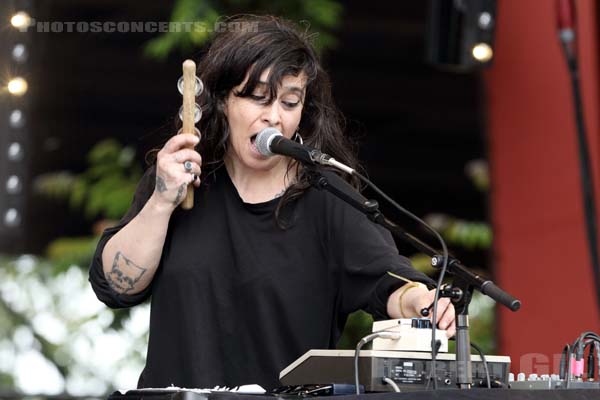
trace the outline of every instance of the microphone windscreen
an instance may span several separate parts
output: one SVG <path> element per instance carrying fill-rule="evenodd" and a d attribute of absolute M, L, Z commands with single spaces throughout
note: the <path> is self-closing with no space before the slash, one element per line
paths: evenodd
<path fill-rule="evenodd" d="M 264 129 L 259 132 L 255 140 L 255 144 L 257 149 L 259 153 L 265 156 L 271 156 L 275 155 L 270 149 L 270 144 L 273 138 L 277 136 L 283 136 L 281 132 L 280 132 L 275 128 L 270 127 Z"/>

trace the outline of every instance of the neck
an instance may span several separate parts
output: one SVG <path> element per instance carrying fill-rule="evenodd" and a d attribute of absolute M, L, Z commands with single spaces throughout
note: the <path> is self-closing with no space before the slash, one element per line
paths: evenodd
<path fill-rule="evenodd" d="M 233 160 L 231 157 L 225 157 L 225 166 L 232 181 L 243 201 L 247 203 L 259 203 L 268 201 L 280 195 L 291 183 L 295 176 L 295 171 L 293 167 L 286 177 L 288 159 L 281 156 L 281 161 L 274 167 L 267 170 L 249 170 Z"/>

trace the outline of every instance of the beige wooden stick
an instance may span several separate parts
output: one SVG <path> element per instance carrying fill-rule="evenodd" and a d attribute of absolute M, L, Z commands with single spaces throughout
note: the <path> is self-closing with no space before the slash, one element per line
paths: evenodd
<path fill-rule="evenodd" d="M 181 130 L 181 134 L 191 134 L 195 135 L 195 103 L 196 81 L 196 65 L 194 61 L 188 59 L 183 62 L 183 105 L 182 118 L 183 126 Z M 188 210 L 192 208 L 194 203 L 194 188 L 193 184 L 189 184 L 186 196 L 181 205 L 182 208 Z"/>

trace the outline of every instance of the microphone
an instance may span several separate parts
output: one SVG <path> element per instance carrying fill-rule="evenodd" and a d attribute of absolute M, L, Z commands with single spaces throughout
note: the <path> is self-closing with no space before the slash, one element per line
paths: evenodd
<path fill-rule="evenodd" d="M 259 153 L 265 156 L 284 155 L 295 159 L 309 165 L 327 165 L 332 166 L 350 174 L 354 174 L 355 170 L 349 167 L 317 149 L 298 143 L 283 136 L 281 132 L 274 128 L 270 127 L 262 130 L 258 133 L 255 142 L 256 147 Z"/>
<path fill-rule="evenodd" d="M 328 157 L 328 156 L 315 149 L 296 142 L 286 138 L 276 128 L 266 128 L 258 133 L 255 142 L 256 147 L 259 153 L 265 156 L 272 156 L 278 154 L 290 157 L 310 165 L 315 165 L 319 163 L 319 158 Z"/>

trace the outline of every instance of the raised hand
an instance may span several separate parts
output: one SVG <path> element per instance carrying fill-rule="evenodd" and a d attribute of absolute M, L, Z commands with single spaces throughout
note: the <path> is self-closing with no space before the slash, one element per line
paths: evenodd
<path fill-rule="evenodd" d="M 199 153 L 191 148 L 198 144 L 199 140 L 197 136 L 190 134 L 180 134 L 172 137 L 157 154 L 156 175 L 156 182 L 154 196 L 161 204 L 168 205 L 174 209 L 182 202 L 186 195 L 189 183 L 193 183 L 196 188 L 200 185 L 200 180 L 202 159 Z"/>

